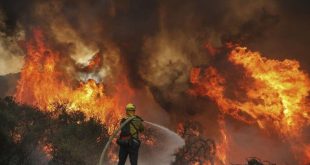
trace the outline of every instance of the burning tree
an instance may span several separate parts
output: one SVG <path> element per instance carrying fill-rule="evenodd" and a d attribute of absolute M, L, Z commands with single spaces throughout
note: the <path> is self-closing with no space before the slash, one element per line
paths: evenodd
<path fill-rule="evenodd" d="M 203 135 L 203 131 L 201 125 L 197 122 L 191 121 L 187 121 L 179 125 L 178 133 L 185 139 L 185 146 L 179 150 L 176 154 L 176 159 L 173 165 L 181 165 L 185 164 L 192 165 L 206 165 L 204 164 L 214 165 L 215 163 L 216 151 L 216 147 L 215 142 L 211 139 L 205 138 Z"/>

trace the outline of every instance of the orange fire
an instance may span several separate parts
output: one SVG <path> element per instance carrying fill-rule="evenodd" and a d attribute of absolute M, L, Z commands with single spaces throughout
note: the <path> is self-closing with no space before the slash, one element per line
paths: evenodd
<path fill-rule="evenodd" d="M 223 117 L 222 117 L 218 120 L 220 128 L 221 142 L 216 147 L 216 155 L 220 162 L 221 163 L 225 165 L 226 163 L 227 165 L 227 159 L 228 145 L 229 141 L 228 140 L 228 136 L 225 126 L 225 122 Z"/>
<path fill-rule="evenodd" d="M 310 80 L 308 75 L 299 69 L 299 64 L 297 61 L 289 60 L 280 61 L 274 60 L 269 60 L 261 56 L 259 53 L 247 51 L 246 48 L 238 48 L 232 52 L 229 59 L 236 64 L 242 65 L 246 70 L 246 74 L 248 74 L 255 79 L 255 87 L 248 90 L 247 96 L 252 99 L 260 99 L 261 103 L 256 105 L 252 104 L 242 105 L 242 109 L 248 109 L 247 111 L 253 118 L 257 119 L 261 116 L 269 116 L 274 122 L 274 124 L 281 133 L 294 136 L 298 136 L 302 127 L 310 123 L 310 112 L 309 107 L 306 106 L 306 100 L 310 90 Z M 264 127 L 266 123 L 261 119 L 261 126 Z"/>
<path fill-rule="evenodd" d="M 45 144 L 42 148 L 43 151 L 46 155 L 48 160 L 51 160 L 52 158 L 53 147 L 52 144 L 48 143 L 49 144 Z"/>
<path fill-rule="evenodd" d="M 99 52 L 95 54 L 89 62 L 89 64 L 84 68 L 83 69 L 83 70 L 88 71 L 90 71 L 100 68 L 102 63 L 102 58 L 100 57 L 102 57 L 100 53 Z"/>
<path fill-rule="evenodd" d="M 194 68 L 191 73 L 191 81 L 193 88 L 188 92 L 193 95 L 206 96 L 212 99 L 218 105 L 221 112 L 232 116 L 237 119 L 249 123 L 255 123 L 261 128 L 265 130 L 270 129 L 274 130 L 280 134 L 283 138 L 291 143 L 294 152 L 299 152 L 295 155 L 303 155 L 296 158 L 305 162 L 310 162 L 309 151 L 309 147 L 300 140 L 295 139 L 302 139 L 302 129 L 310 125 L 310 120 L 309 94 L 310 90 L 310 79 L 308 74 L 300 70 L 300 66 L 298 61 L 290 60 L 278 61 L 280 60 L 271 60 L 261 56 L 259 52 L 253 52 L 241 47 L 237 47 L 229 54 L 229 61 L 236 65 L 242 66 L 246 80 L 239 80 L 246 92 L 246 98 L 241 101 L 237 99 L 233 99 L 227 96 L 226 91 L 227 80 L 219 74 L 217 68 L 211 67 L 204 70 L 198 68 Z M 240 91 L 233 91 L 237 93 Z"/>
<path fill-rule="evenodd" d="M 19 102 L 36 106 L 43 110 L 50 111 L 54 110 L 53 108 L 54 103 L 66 104 L 69 110 L 79 110 L 84 112 L 87 117 L 95 117 L 99 119 L 104 123 L 113 123 L 121 117 L 123 109 L 119 107 L 122 101 L 122 92 L 126 93 L 126 97 L 132 95 L 132 91 L 125 80 L 122 84 L 115 85 L 116 92 L 111 96 L 106 95 L 105 87 L 103 83 L 98 83 L 93 80 L 89 80 L 86 82 L 79 82 L 66 73 L 66 66 L 60 62 L 62 62 L 60 53 L 49 48 L 44 42 L 43 33 L 39 30 L 34 30 L 34 38 L 25 44 L 27 52 L 25 59 L 25 64 L 22 69 L 15 96 L 15 99 Z M 100 59 L 97 54 L 94 59 L 90 63 L 89 67 L 93 67 L 99 63 Z M 111 126 L 109 132 L 113 131 L 113 126 Z"/>

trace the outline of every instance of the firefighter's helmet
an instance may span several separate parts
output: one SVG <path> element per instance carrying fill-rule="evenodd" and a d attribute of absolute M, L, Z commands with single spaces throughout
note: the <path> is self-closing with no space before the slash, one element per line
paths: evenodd
<path fill-rule="evenodd" d="M 134 104 L 130 103 L 126 105 L 126 111 L 135 111 L 136 108 Z"/>

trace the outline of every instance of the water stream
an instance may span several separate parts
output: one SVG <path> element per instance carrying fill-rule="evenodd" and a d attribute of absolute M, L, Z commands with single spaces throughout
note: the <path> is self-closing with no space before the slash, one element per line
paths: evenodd
<path fill-rule="evenodd" d="M 144 121 L 144 122 L 149 124 L 162 130 L 166 132 L 168 136 L 169 136 L 177 143 L 181 145 L 181 146 L 185 144 L 184 139 L 183 139 L 176 133 L 163 126 L 150 122 L 146 121 Z"/>
<path fill-rule="evenodd" d="M 147 155 L 143 153 L 143 145 L 141 148 L 140 155 L 138 163 L 140 165 L 169 165 L 175 160 L 175 156 L 174 155 L 177 150 L 185 145 L 185 141 L 178 134 L 171 130 L 163 126 L 151 122 L 145 121 L 145 123 L 146 123 L 158 130 L 159 135 L 157 140 L 158 140 L 156 144 L 158 146 L 153 150 L 157 150 L 151 155 Z"/>

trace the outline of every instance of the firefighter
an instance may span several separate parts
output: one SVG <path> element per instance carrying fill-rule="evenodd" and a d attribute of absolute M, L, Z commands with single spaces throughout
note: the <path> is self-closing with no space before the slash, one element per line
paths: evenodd
<path fill-rule="evenodd" d="M 117 143 L 118 143 L 120 147 L 119 152 L 119 160 L 118 165 L 124 165 L 126 161 L 128 154 L 130 161 L 131 165 L 137 165 L 139 148 L 141 143 L 139 139 L 139 133 L 143 131 L 144 127 L 142 123 L 144 121 L 139 116 L 135 115 L 135 112 L 136 108 L 134 104 L 130 103 L 126 105 L 126 117 L 121 120 L 121 124 L 127 120 L 127 119 L 132 118 L 121 130 L 121 132 L 119 138 L 117 139 Z"/>

